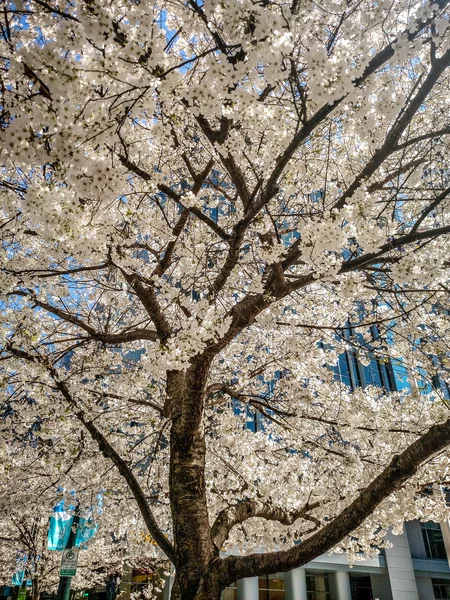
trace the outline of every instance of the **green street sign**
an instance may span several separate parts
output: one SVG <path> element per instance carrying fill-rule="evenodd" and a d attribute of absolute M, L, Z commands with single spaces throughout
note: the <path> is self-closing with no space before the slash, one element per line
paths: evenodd
<path fill-rule="evenodd" d="M 75 576 L 77 567 L 78 557 L 78 548 L 67 548 L 63 550 L 60 571 L 60 576 L 67 577 L 71 577 Z"/>
<path fill-rule="evenodd" d="M 18 592 L 17 600 L 26 600 L 26 597 L 27 593 L 26 588 L 20 588 Z"/>

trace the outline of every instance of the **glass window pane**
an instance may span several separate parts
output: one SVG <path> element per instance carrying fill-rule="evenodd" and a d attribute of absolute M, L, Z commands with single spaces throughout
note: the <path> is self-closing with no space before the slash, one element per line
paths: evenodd
<path fill-rule="evenodd" d="M 352 383 L 350 375 L 350 366 L 347 357 L 346 352 L 338 356 L 338 362 L 336 372 L 336 378 L 342 382 L 352 388 Z"/>
<path fill-rule="evenodd" d="M 370 575 L 354 574 L 350 574 L 350 578 L 351 594 L 352 600 L 373 600 L 373 596 L 371 584 L 371 580 Z"/>
<path fill-rule="evenodd" d="M 364 372 L 365 380 L 367 385 L 371 385 L 379 387 L 382 387 L 381 377 L 378 368 L 378 364 L 376 360 L 372 360 L 369 365 L 364 367 Z"/>
<path fill-rule="evenodd" d="M 274 575 L 269 575 L 268 578 L 268 588 L 272 590 L 284 590 L 284 580 L 282 576 Z"/>
<path fill-rule="evenodd" d="M 319 591 L 315 592 L 308 592 L 307 595 L 308 600 L 330 600 L 330 597 L 329 593 L 322 591 Z"/>
<path fill-rule="evenodd" d="M 450 581 L 446 580 L 438 579 L 432 579 L 433 590 L 436 600 L 450 600 Z"/>
<path fill-rule="evenodd" d="M 306 577 L 307 589 L 307 596 L 308 600 L 332 600 L 330 590 L 329 577 L 328 573 L 307 573 Z"/>
<path fill-rule="evenodd" d="M 421 523 L 422 533 L 426 551 L 427 557 L 437 559 L 446 559 L 447 557 L 444 543 L 441 528 L 438 523 L 430 522 L 425 523 Z"/>

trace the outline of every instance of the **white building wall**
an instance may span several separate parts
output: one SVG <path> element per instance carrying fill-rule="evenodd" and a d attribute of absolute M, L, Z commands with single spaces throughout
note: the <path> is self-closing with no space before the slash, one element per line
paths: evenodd
<path fill-rule="evenodd" d="M 162 597 L 163 600 L 170 600 L 172 587 L 173 587 L 173 582 L 174 580 L 173 575 L 169 575 L 165 580 Z"/>
<path fill-rule="evenodd" d="M 447 559 L 450 566 L 450 520 L 446 520 L 446 521 L 441 522 L 441 529 L 442 531 L 445 548 L 446 549 Z"/>
<path fill-rule="evenodd" d="M 412 558 L 425 559 L 427 558 L 425 545 L 424 543 L 420 521 L 411 521 L 405 524 L 405 528 Z"/>
<path fill-rule="evenodd" d="M 388 534 L 388 541 L 393 545 L 385 550 L 387 569 L 388 569 L 391 591 L 393 600 L 419 600 L 419 598 L 408 539 L 406 532 L 405 531 L 400 535 Z"/>
<path fill-rule="evenodd" d="M 338 600 L 351 600 L 351 593 L 349 575 L 348 571 L 344 570 L 335 572 L 335 577 L 337 597 Z"/>
<path fill-rule="evenodd" d="M 383 574 L 370 574 L 373 597 L 374 599 L 383 600 L 393 600 L 388 575 L 383 573 Z"/>
<path fill-rule="evenodd" d="M 307 600 L 306 573 L 305 568 L 297 568 L 285 574 L 284 578 L 285 586 L 286 600 Z"/>
<path fill-rule="evenodd" d="M 427 577 L 428 578 L 422 577 L 417 577 L 416 580 L 419 597 L 420 600 L 435 600 L 435 598 L 432 585 L 431 578 Z"/>
<path fill-rule="evenodd" d="M 432 584 L 432 578 L 450 580 L 450 568 L 447 560 L 427 559 L 419 521 L 406 523 L 404 531 L 399 537 L 389 533 L 388 540 L 393 546 L 385 549 L 385 553 L 373 558 L 358 561 L 350 568 L 344 555 L 340 554 L 323 555 L 303 567 L 284 574 L 285 588 L 285 600 L 308 600 L 306 577 L 308 573 L 328 573 L 333 600 L 353 600 L 351 594 L 350 577 L 352 573 L 369 575 L 374 600 L 435 600 Z M 259 600 L 258 577 L 244 579 L 237 582 L 237 600 Z M 166 583 L 162 600 L 169 600 L 171 581 Z M 448 537 L 447 541 L 450 542 L 450 529 L 446 532 Z"/>
<path fill-rule="evenodd" d="M 259 600 L 258 577 L 252 577 L 239 580 L 237 583 L 237 596 L 238 600 Z"/>

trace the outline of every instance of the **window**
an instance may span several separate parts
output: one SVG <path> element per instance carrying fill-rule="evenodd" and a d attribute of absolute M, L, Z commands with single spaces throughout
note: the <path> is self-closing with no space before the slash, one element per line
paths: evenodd
<path fill-rule="evenodd" d="M 307 573 L 306 577 L 307 591 L 307 600 L 334 600 L 334 595 L 332 595 L 329 574 L 325 573 L 309 574 Z"/>
<path fill-rule="evenodd" d="M 430 521 L 421 524 L 422 533 L 426 551 L 427 557 L 435 559 L 447 559 L 447 557 L 440 524 Z"/>
<path fill-rule="evenodd" d="M 353 390 L 357 387 L 362 387 L 362 371 L 361 366 L 357 359 L 355 352 L 352 350 L 346 350 L 339 358 L 339 378 Z"/>
<path fill-rule="evenodd" d="M 350 576 L 351 596 L 352 600 L 373 600 L 373 595 L 372 591 L 370 575 L 359 574 L 355 574 L 351 573 Z"/>
<path fill-rule="evenodd" d="M 431 382 L 428 375 L 424 369 L 420 367 L 416 367 L 416 375 L 415 379 L 417 388 L 420 393 L 427 394 L 431 393 L 433 389 Z"/>
<path fill-rule="evenodd" d="M 261 431 L 262 427 L 261 426 L 261 416 L 259 412 L 252 407 L 247 405 L 245 411 L 246 409 L 246 427 L 252 431 L 255 432 Z"/>
<path fill-rule="evenodd" d="M 265 576 L 259 576 L 259 600 L 285 600 L 284 580 L 282 575 L 269 575 Z"/>
<path fill-rule="evenodd" d="M 358 359 L 358 348 L 366 348 L 369 353 L 371 350 L 371 345 L 366 343 L 360 333 L 354 330 L 349 324 L 347 328 L 341 330 L 338 337 L 349 342 L 349 348 L 342 353 L 338 359 L 338 364 L 333 369 L 336 374 L 336 378 L 348 386 L 353 390 L 358 387 L 364 387 L 367 385 L 373 385 L 389 391 L 395 391 L 397 388 L 391 360 L 373 355 L 369 364 L 365 367 Z M 372 336 L 375 341 L 379 336 L 378 332 L 375 327 L 372 327 Z"/>
<path fill-rule="evenodd" d="M 450 600 L 450 581 L 442 579 L 431 579 L 433 588 L 434 596 L 436 600 Z"/>

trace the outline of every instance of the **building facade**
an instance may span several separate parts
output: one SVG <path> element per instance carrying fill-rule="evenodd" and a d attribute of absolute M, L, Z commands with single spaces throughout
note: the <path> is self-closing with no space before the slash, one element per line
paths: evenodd
<path fill-rule="evenodd" d="M 450 600 L 450 522 L 441 523 L 412 521 L 405 523 L 402 535 L 388 535 L 390 547 L 382 550 L 376 558 L 361 557 L 351 566 L 343 554 L 323 555 L 302 567 L 286 573 L 277 573 L 266 576 L 247 578 L 236 582 L 224 590 L 221 600 Z M 122 579 L 118 598 L 125 599 L 141 591 L 152 578 L 131 570 Z M 163 600 L 170 600 L 173 575 L 166 583 L 163 590 L 153 597 Z M 108 600 L 107 594 L 97 594 L 93 600 Z"/>
<path fill-rule="evenodd" d="M 450 600 L 450 528 L 448 522 L 442 523 L 412 521 L 405 524 L 403 533 L 399 535 L 390 534 L 388 537 L 391 547 L 384 549 L 375 559 L 363 557 L 351 566 L 343 554 L 323 555 L 302 567 L 287 573 L 244 579 L 226 589 L 223 594 L 223 600 L 434 600 Z M 167 588 L 165 597 L 169 598 Z"/>

